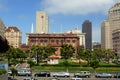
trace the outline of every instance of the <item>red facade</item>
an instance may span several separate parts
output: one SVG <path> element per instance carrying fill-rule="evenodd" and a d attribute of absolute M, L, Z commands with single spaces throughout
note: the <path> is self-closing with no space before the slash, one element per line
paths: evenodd
<path fill-rule="evenodd" d="M 28 45 L 31 47 L 33 45 L 50 46 L 51 46 L 57 49 L 57 50 L 56 54 L 59 55 L 60 55 L 60 48 L 62 44 L 70 44 L 74 47 L 75 47 L 77 53 L 77 48 L 79 45 L 79 37 L 75 34 L 70 33 L 60 34 L 35 34 L 29 33 L 28 35 L 27 33 L 28 41 Z"/>

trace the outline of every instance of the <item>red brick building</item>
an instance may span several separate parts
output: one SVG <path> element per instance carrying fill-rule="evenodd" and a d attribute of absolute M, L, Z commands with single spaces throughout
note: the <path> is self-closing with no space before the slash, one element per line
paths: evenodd
<path fill-rule="evenodd" d="M 32 33 L 28 33 L 26 34 L 27 36 L 27 44 L 30 48 L 33 44 L 34 45 L 49 46 L 51 46 L 57 49 L 56 54 L 59 55 L 60 55 L 60 49 L 62 44 L 71 44 L 74 48 L 75 46 L 76 53 L 77 51 L 77 49 L 79 45 L 79 38 L 76 34 L 68 33 L 52 33 L 50 34 L 51 33 L 47 34 L 42 33 L 44 34 Z"/>

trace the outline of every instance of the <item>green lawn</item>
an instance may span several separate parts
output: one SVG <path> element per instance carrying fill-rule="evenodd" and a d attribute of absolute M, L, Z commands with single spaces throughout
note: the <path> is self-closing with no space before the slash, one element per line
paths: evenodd
<path fill-rule="evenodd" d="M 64 67 L 48 66 L 34 66 L 32 69 L 36 71 L 66 71 L 66 68 Z M 95 70 L 98 72 L 120 72 L 120 67 L 100 67 Z M 68 67 L 69 72 L 73 72 L 82 71 L 87 71 L 85 70 L 93 72 L 94 70 L 90 67 Z"/>
<path fill-rule="evenodd" d="M 57 65 L 51 65 L 37 66 L 32 67 L 33 70 L 38 71 L 38 70 L 41 71 L 45 71 L 43 70 L 48 71 L 66 71 L 66 68 L 63 63 L 65 61 L 62 59 L 61 58 L 59 62 L 61 62 Z M 120 72 L 120 65 L 118 66 L 117 64 L 117 66 L 114 64 L 109 64 L 105 62 L 100 62 L 100 67 L 99 67 L 95 70 L 98 72 Z M 93 72 L 94 70 L 93 71 L 92 67 L 87 67 L 88 65 L 84 63 L 81 64 L 85 67 L 81 67 L 79 63 L 72 62 L 72 60 L 68 60 L 69 65 L 68 68 L 69 72 L 83 71 L 85 71 L 85 70 Z"/>

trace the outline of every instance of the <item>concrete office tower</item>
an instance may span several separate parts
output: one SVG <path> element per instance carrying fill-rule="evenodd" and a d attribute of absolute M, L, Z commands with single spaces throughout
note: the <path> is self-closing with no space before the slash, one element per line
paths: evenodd
<path fill-rule="evenodd" d="M 101 48 L 104 49 L 113 49 L 113 43 L 112 36 L 112 32 L 117 29 L 120 29 L 120 3 L 116 3 L 114 6 L 109 9 L 108 14 L 109 12 L 108 19 L 103 22 L 101 26 Z"/>
<path fill-rule="evenodd" d="M 86 33 L 85 38 L 86 49 L 87 49 L 91 50 L 92 48 L 92 24 L 89 20 L 85 20 L 82 25 L 82 33 Z"/>
<path fill-rule="evenodd" d="M 0 36 L 2 36 L 3 38 L 5 31 L 5 26 L 1 18 L 0 19 Z"/>
<path fill-rule="evenodd" d="M 36 16 L 36 33 L 48 33 L 49 31 L 48 22 L 48 18 L 47 14 L 43 11 L 37 11 Z"/>

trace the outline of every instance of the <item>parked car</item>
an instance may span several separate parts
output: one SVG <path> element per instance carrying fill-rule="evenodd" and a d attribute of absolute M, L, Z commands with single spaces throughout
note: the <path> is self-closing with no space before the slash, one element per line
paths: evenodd
<path fill-rule="evenodd" d="M 12 71 L 10 70 L 8 70 L 8 76 L 12 76 Z"/>
<path fill-rule="evenodd" d="M 83 78 L 71 78 L 71 80 L 83 80 Z"/>
<path fill-rule="evenodd" d="M 70 74 L 67 72 L 55 72 L 57 73 L 53 73 L 53 77 L 70 77 Z"/>
<path fill-rule="evenodd" d="M 38 72 L 34 74 L 34 76 L 43 77 L 50 77 L 51 75 L 49 71 L 40 71 L 42 72 Z"/>
<path fill-rule="evenodd" d="M 16 80 L 18 80 L 14 78 L 14 79 L 12 77 L 8 77 L 8 80 Z"/>
<path fill-rule="evenodd" d="M 74 77 L 90 77 L 91 75 L 92 74 L 88 71 L 82 71 L 74 73 Z"/>
<path fill-rule="evenodd" d="M 31 76 L 31 71 L 29 70 L 19 70 L 17 74 L 19 76 Z"/>
<path fill-rule="evenodd" d="M 96 74 L 95 77 L 98 78 L 112 78 L 112 74 L 108 73 L 98 73 L 100 74 Z"/>
<path fill-rule="evenodd" d="M 32 77 L 24 77 L 23 80 L 38 80 L 36 78 Z"/>
<path fill-rule="evenodd" d="M 114 78 L 120 78 L 120 73 L 116 73 L 114 76 Z"/>
<path fill-rule="evenodd" d="M 43 79 L 46 80 L 61 80 L 57 78 L 49 78 L 47 79 Z"/>

